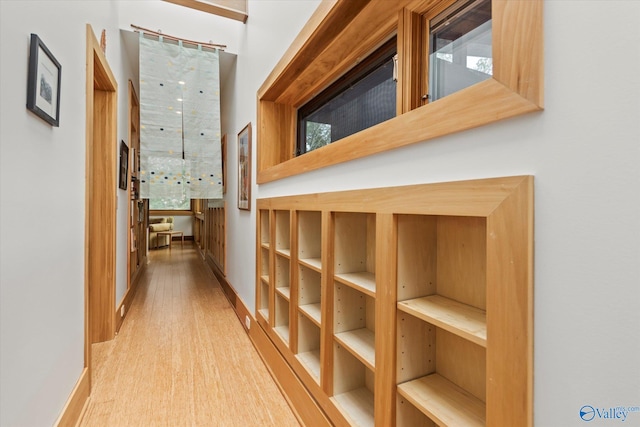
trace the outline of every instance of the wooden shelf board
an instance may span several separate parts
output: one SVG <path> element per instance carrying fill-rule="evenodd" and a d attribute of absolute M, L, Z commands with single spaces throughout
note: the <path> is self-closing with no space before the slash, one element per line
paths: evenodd
<path fill-rule="evenodd" d="M 289 327 L 288 325 L 284 325 L 282 326 L 278 326 L 273 328 L 273 330 L 277 333 L 279 337 L 283 339 L 283 340 L 288 346 L 289 340 Z"/>
<path fill-rule="evenodd" d="M 335 275 L 335 279 L 340 282 L 359 290 L 372 297 L 375 297 L 376 285 L 375 274 L 366 271 L 364 272 L 341 273 Z"/>
<path fill-rule="evenodd" d="M 264 283 L 268 285 L 269 283 L 269 275 L 263 275 L 262 274 L 261 279 Z"/>
<path fill-rule="evenodd" d="M 486 348 L 487 327 L 486 326 L 486 314 L 484 310 L 478 309 L 438 295 L 424 297 L 398 302 L 398 309 L 452 333 Z"/>
<path fill-rule="evenodd" d="M 276 292 L 288 301 L 290 301 L 290 287 L 276 287 Z"/>
<path fill-rule="evenodd" d="M 314 350 L 312 351 L 297 354 L 297 358 L 317 382 L 319 383 L 320 379 L 320 350 Z"/>
<path fill-rule="evenodd" d="M 288 249 L 276 249 L 276 253 L 280 255 L 284 256 L 290 259 L 291 253 L 290 249 L 286 248 Z"/>
<path fill-rule="evenodd" d="M 427 376 L 398 385 L 398 393 L 408 400 L 430 418 L 439 425 L 448 426 L 485 426 L 485 404 L 478 399 L 438 374 L 432 374 Z"/>
<path fill-rule="evenodd" d="M 268 321 L 269 317 L 269 312 L 268 308 L 263 308 L 265 309 L 259 309 L 258 312 L 263 318 L 266 321 Z"/>
<path fill-rule="evenodd" d="M 368 329 L 364 328 L 335 334 L 336 340 L 342 344 L 346 348 L 372 371 L 375 369 L 375 334 Z"/>
<path fill-rule="evenodd" d="M 354 390 L 334 396 L 331 399 L 351 422 L 351 424 L 362 427 L 365 426 L 374 426 L 374 394 L 365 387 Z"/>
<path fill-rule="evenodd" d="M 316 303 L 314 304 L 307 304 L 299 306 L 300 311 L 304 314 L 318 326 L 321 326 L 321 303 Z"/>
<path fill-rule="evenodd" d="M 312 269 L 316 271 L 321 272 L 322 270 L 321 258 L 306 258 L 304 259 L 299 259 L 300 264 L 301 264 Z"/>
<path fill-rule="evenodd" d="M 262 242 L 261 245 L 261 247 L 268 250 L 270 249 L 270 245 L 269 242 Z"/>

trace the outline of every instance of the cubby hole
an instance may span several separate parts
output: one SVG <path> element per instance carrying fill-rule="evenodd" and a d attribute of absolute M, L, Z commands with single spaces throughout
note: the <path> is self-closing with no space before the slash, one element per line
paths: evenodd
<path fill-rule="evenodd" d="M 261 278 L 267 282 L 269 282 L 269 250 L 266 248 L 261 248 L 260 251 L 260 274 Z"/>
<path fill-rule="evenodd" d="M 276 251 L 279 253 L 290 257 L 290 212 L 287 210 L 276 210 L 275 213 L 276 228 L 275 226 Z"/>
<path fill-rule="evenodd" d="M 333 392 L 332 400 L 349 421 L 351 425 L 363 427 L 374 426 L 374 372 L 368 368 L 339 342 L 334 342 Z"/>
<path fill-rule="evenodd" d="M 275 322 L 274 329 L 276 333 L 280 336 L 285 343 L 289 344 L 289 300 L 285 298 L 280 294 L 276 294 L 275 303 L 275 316 L 274 314 Z"/>
<path fill-rule="evenodd" d="M 335 257 L 334 270 L 336 279 L 359 289 L 371 296 L 375 296 L 376 285 L 375 276 L 376 216 L 371 213 L 344 213 L 339 212 L 334 213 L 335 227 L 334 253 Z"/>
<path fill-rule="evenodd" d="M 270 245 L 270 214 L 269 210 L 260 210 L 260 242 L 262 247 L 268 249 Z"/>
<path fill-rule="evenodd" d="M 364 364 L 370 369 L 374 371 L 375 363 L 375 299 L 364 293 L 340 282 L 335 282 L 334 301 L 334 329 L 335 339 L 339 342 Z"/>
<path fill-rule="evenodd" d="M 399 310 L 397 318 L 397 359 L 396 374 L 399 398 L 404 399 L 438 425 L 454 425 L 485 426 L 486 378 L 486 349 L 483 347 Z M 398 427 L 413 425 L 398 422 Z M 402 414 L 398 411 L 397 416 L 399 421 Z"/>
<path fill-rule="evenodd" d="M 321 260 L 321 212 L 315 211 L 300 211 L 298 214 L 298 257 L 299 261 L 318 271 L 322 269 Z"/>
<path fill-rule="evenodd" d="M 486 345 L 486 219 L 477 217 L 410 215 L 398 215 L 397 219 L 398 229 L 397 264 L 398 308 L 413 315 L 482 346 Z"/>
<path fill-rule="evenodd" d="M 397 394 L 396 405 L 396 427 L 437 427 L 439 426 L 418 409 L 407 399 Z"/>
<path fill-rule="evenodd" d="M 321 323 L 321 274 L 314 270 L 303 265 L 299 265 L 298 282 L 298 303 L 300 311 L 305 314 L 308 318 L 319 326 Z"/>
<path fill-rule="evenodd" d="M 298 351 L 297 358 L 307 370 L 318 384 L 320 383 L 320 349 L 321 335 L 320 327 L 310 320 L 307 316 L 299 312 L 298 317 Z"/>
<path fill-rule="evenodd" d="M 261 279 L 260 282 L 260 288 L 259 313 L 265 320 L 269 320 L 269 284 Z"/>
<path fill-rule="evenodd" d="M 288 300 L 290 299 L 290 260 L 287 258 L 279 254 L 276 254 L 275 261 L 275 288 L 276 292 Z"/>

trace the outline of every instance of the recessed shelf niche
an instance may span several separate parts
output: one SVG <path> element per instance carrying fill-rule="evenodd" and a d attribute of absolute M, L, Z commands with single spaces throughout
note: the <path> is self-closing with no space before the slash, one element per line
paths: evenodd
<path fill-rule="evenodd" d="M 260 326 L 278 349 L 278 355 L 284 359 L 334 425 L 375 426 L 513 425 L 532 427 L 533 177 L 522 176 L 259 199 L 256 307 Z M 262 236 L 272 236 L 268 243 Z"/>

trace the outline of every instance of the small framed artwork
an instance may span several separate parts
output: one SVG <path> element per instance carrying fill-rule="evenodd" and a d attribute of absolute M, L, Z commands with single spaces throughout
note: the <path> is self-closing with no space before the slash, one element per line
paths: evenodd
<path fill-rule="evenodd" d="M 61 71 L 61 65 L 36 34 L 31 34 L 28 81 L 27 96 L 27 109 L 31 111 L 44 120 L 55 127 L 59 127 L 60 103 Z"/>
<path fill-rule="evenodd" d="M 251 192 L 251 123 L 249 123 L 242 131 L 238 133 L 238 209 L 250 210 Z"/>
<path fill-rule="evenodd" d="M 124 141 L 121 141 L 120 150 L 120 163 L 119 184 L 119 188 L 125 190 L 127 189 L 128 177 L 129 152 L 128 147 Z"/>

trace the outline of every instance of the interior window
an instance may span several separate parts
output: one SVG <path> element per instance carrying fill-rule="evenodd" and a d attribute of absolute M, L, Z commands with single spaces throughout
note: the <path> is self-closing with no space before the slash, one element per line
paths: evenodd
<path fill-rule="evenodd" d="M 434 101 L 489 78 L 492 76 L 492 35 L 491 0 L 460 0 L 429 21 L 430 46 L 429 51 L 429 100 Z"/>
<path fill-rule="evenodd" d="M 191 201 L 185 195 L 181 198 L 168 197 L 160 198 L 150 198 L 149 209 L 152 210 L 190 210 L 191 206 Z"/>
<path fill-rule="evenodd" d="M 395 37 L 345 75 L 335 83 L 299 109 L 298 116 L 298 133 L 297 156 L 308 152 L 392 118 L 396 116 L 396 82 L 394 78 L 394 57 L 397 50 Z"/>

